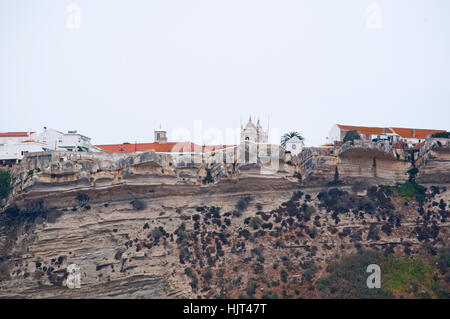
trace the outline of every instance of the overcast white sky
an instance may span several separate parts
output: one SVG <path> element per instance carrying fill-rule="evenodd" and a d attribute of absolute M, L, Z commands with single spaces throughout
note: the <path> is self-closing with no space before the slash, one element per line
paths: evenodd
<path fill-rule="evenodd" d="M 153 130 L 161 123 L 171 138 L 176 128 L 194 129 L 194 120 L 202 120 L 203 128 L 237 128 L 249 115 L 260 116 L 265 128 L 270 115 L 270 126 L 284 131 L 297 130 L 306 138 L 307 145 L 317 145 L 324 142 L 333 123 L 381 126 L 399 126 L 423 128 L 450 129 L 450 0 L 390 0 L 376 1 L 354 0 L 120 0 L 0 0 L 0 131 L 40 130 L 45 126 L 65 131 L 75 129 L 91 137 L 95 144 L 153 141 Z M 78 29 L 74 11 L 66 11 L 72 2 L 81 8 L 81 20 Z M 367 11 L 369 4 L 377 4 L 381 10 L 379 21 L 373 8 Z M 216 142 L 196 136 L 195 142 Z"/>

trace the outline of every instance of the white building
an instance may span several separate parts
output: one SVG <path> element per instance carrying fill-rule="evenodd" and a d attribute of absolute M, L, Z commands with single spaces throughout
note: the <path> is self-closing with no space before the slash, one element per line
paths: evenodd
<path fill-rule="evenodd" d="M 30 139 L 30 135 L 34 133 L 35 132 L 6 132 L 4 133 L 0 133 L 0 145 L 3 144 L 8 144 L 19 143 L 24 141 Z"/>
<path fill-rule="evenodd" d="M 43 143 L 38 142 L 29 140 L 20 142 L 4 143 L 0 144 L 0 166 L 4 166 L 16 163 L 23 159 L 24 155 L 27 153 L 46 151 L 49 151 L 49 146 Z"/>
<path fill-rule="evenodd" d="M 244 128 L 241 125 L 241 131 L 240 136 L 241 142 L 244 141 L 250 141 L 256 143 L 268 143 L 268 138 L 267 131 L 266 133 L 260 124 L 260 122 L 258 118 L 257 125 L 253 124 L 252 121 L 251 117 L 249 117 L 249 121 Z"/>
<path fill-rule="evenodd" d="M 22 159 L 24 154 L 29 152 L 38 151 L 42 151 L 43 145 L 39 145 L 36 143 L 30 143 L 29 139 L 32 132 L 7 132 L 3 133 L 0 133 L 0 166 L 4 166 L 16 163 Z"/>
<path fill-rule="evenodd" d="M 446 132 L 443 130 L 407 128 L 391 127 L 369 127 L 335 124 L 331 129 L 329 135 L 329 141 L 333 142 L 337 141 L 342 142 L 345 136 L 348 131 L 355 130 L 359 133 L 362 140 L 369 141 L 374 141 L 385 140 L 394 145 L 401 144 L 402 143 L 411 147 L 424 142 L 428 136 L 430 136 L 435 133 L 442 132 Z"/>
<path fill-rule="evenodd" d="M 297 137 L 298 136 L 292 136 L 287 142 L 286 140 L 285 150 L 290 152 L 293 155 L 298 155 L 302 150 L 304 146 L 304 142 Z"/>
<path fill-rule="evenodd" d="M 91 138 L 78 133 L 75 131 L 68 131 L 68 133 L 64 133 L 54 129 L 48 129 L 44 126 L 44 131 L 40 133 L 35 133 L 31 135 L 31 139 L 49 145 L 52 150 L 82 151 L 89 151 L 92 147 L 91 142 Z"/>

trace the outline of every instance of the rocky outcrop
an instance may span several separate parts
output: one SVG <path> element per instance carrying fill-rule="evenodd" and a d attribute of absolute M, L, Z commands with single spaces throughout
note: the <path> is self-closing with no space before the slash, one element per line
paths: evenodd
<path fill-rule="evenodd" d="M 450 182 L 450 139 L 429 139 L 422 149 L 420 151 L 417 162 L 417 166 L 419 170 L 418 177 L 418 181 L 425 183 L 446 183 Z"/>

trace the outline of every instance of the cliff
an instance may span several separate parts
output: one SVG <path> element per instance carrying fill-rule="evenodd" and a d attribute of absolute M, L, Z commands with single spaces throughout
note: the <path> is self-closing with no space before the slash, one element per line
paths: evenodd
<path fill-rule="evenodd" d="M 421 179 L 430 183 L 425 203 L 401 196 L 392 188 L 378 184 L 393 184 L 406 178 L 410 163 L 388 150 L 352 146 L 341 149 L 308 149 L 295 158 L 275 147 L 256 147 L 256 161 L 250 145 L 205 156 L 191 154 L 171 155 L 150 152 L 128 155 L 65 153 L 31 153 L 13 170 L 14 188 L 0 215 L 0 297 L 49 298 L 134 298 L 239 297 L 243 294 L 260 298 L 270 293 L 282 298 L 300 294 L 305 297 L 323 297 L 323 292 L 313 284 L 327 273 L 326 266 L 336 257 L 356 253 L 362 249 L 391 250 L 396 254 L 418 253 L 425 243 L 437 249 L 445 246 L 449 240 L 448 205 L 448 150 L 444 147 L 431 147 L 417 160 Z M 72 264 L 79 265 L 81 273 L 81 288 L 67 289 L 68 266 Z M 335 177 L 336 167 L 342 184 L 329 186 Z"/>

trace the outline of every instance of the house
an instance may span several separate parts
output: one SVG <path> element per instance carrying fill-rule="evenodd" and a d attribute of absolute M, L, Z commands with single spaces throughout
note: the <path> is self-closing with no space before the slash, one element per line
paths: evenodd
<path fill-rule="evenodd" d="M 9 143 L 4 143 L 0 144 L 0 166 L 10 166 L 21 161 L 26 153 L 38 152 L 45 151 L 49 150 L 49 146 L 43 143 L 30 140 L 26 140 L 24 141 L 13 141 Z"/>
<path fill-rule="evenodd" d="M 232 145 L 199 145 L 192 142 L 167 142 L 167 132 L 160 128 L 154 131 L 154 143 L 130 143 L 126 142 L 119 144 L 114 144 L 96 145 L 97 148 L 108 153 L 138 153 L 152 150 L 159 153 L 200 153 L 211 152 L 229 147 Z"/>
<path fill-rule="evenodd" d="M 24 141 L 30 138 L 30 135 L 34 133 L 35 132 L 6 132 L 4 133 L 0 133 L 0 145 L 3 144 L 8 144 L 19 143 Z"/>
<path fill-rule="evenodd" d="M 5 132 L 0 134 L 0 166 L 9 166 L 20 161 L 25 153 L 36 151 L 41 151 L 44 146 L 34 143 L 30 143 L 29 139 L 31 134 L 34 132 Z"/>
<path fill-rule="evenodd" d="M 50 146 L 51 149 L 55 150 L 78 151 L 91 151 L 92 146 L 91 143 L 91 138 L 81 134 L 77 133 L 77 131 L 69 131 L 66 133 L 53 129 L 48 129 L 45 126 L 43 132 L 39 133 L 35 133 L 31 135 L 31 139 L 38 142 L 44 143 Z"/>
<path fill-rule="evenodd" d="M 441 132 L 445 132 L 445 130 L 422 129 L 391 127 L 370 127 L 335 124 L 331 129 L 329 135 L 329 140 L 332 142 L 342 142 L 347 132 L 355 129 L 360 135 L 362 140 L 371 141 L 388 141 L 391 145 L 400 144 L 405 144 L 411 147 L 424 141 L 429 136 L 435 133 Z"/>
<path fill-rule="evenodd" d="M 268 143 L 268 134 L 264 130 L 260 124 L 259 118 L 256 125 L 252 123 L 252 121 L 251 117 L 249 117 L 249 121 L 244 128 L 241 125 L 241 129 L 240 138 L 241 142 L 246 141 L 250 141 L 256 143 Z"/>
<path fill-rule="evenodd" d="M 297 136 L 293 136 L 288 140 L 286 142 L 285 149 L 291 153 L 293 155 L 298 155 L 302 150 L 304 146 L 304 145 L 303 141 L 298 138 Z"/>

